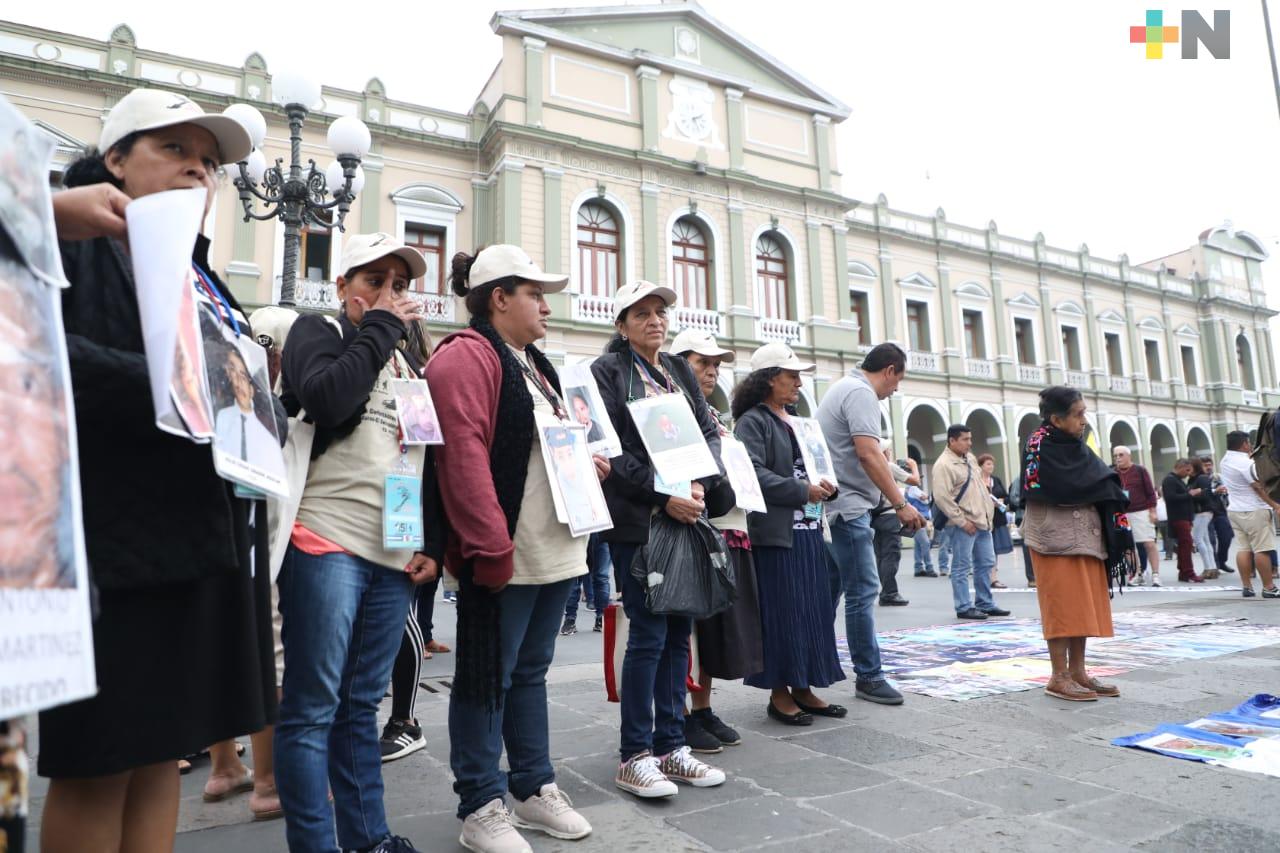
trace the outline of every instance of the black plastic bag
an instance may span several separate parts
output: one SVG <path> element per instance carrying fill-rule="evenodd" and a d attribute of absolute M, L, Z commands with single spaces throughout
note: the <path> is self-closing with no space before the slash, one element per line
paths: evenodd
<path fill-rule="evenodd" d="M 652 613 L 659 615 L 675 615 L 704 619 L 728 609 L 736 598 L 736 579 L 724 538 L 704 517 L 691 525 L 677 521 L 664 513 L 658 513 L 651 521 L 648 543 L 638 550 L 631 567 L 632 575 L 646 591 L 646 607 Z"/>

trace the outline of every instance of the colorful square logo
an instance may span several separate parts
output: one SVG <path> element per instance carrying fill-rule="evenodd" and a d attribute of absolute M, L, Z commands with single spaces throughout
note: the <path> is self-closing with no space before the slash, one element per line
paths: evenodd
<path fill-rule="evenodd" d="M 1163 59 L 1163 45 L 1177 43 L 1179 39 L 1179 26 L 1163 26 L 1163 12 L 1159 10 L 1146 10 L 1145 26 L 1130 26 L 1130 44 L 1146 44 L 1146 59 Z"/>

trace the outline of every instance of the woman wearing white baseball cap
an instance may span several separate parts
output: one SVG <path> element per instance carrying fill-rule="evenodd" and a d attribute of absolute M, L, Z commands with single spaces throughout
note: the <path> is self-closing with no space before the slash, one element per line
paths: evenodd
<path fill-rule="evenodd" d="M 254 502 L 237 497 L 231 485 L 215 473 L 209 449 L 156 429 L 131 261 L 123 244 L 122 211 L 128 200 L 171 189 L 213 186 L 218 165 L 249 153 L 249 134 L 233 119 L 209 115 L 184 96 L 157 90 L 134 90 L 111 108 L 98 145 L 67 168 L 67 196 L 93 194 L 106 203 L 92 216 L 74 223 L 58 218 L 62 264 L 71 286 L 61 293 L 71 378 L 75 395 L 85 542 L 99 604 L 93 639 L 99 689 L 97 696 L 42 712 L 39 773 L 52 778 L 42 826 L 42 847 L 50 851 L 172 848 L 179 797 L 177 760 L 221 741 L 263 729 L 275 715 L 274 675 L 270 670 L 269 572 L 251 561 Z M 216 301 L 220 320 L 230 326 L 245 322 L 235 298 L 208 263 L 208 239 L 198 236 L 191 258 L 209 307 Z M 284 412 L 276 411 L 283 436 Z"/>
<path fill-rule="evenodd" d="M 407 444 L 395 416 L 394 380 L 422 380 L 423 351 L 402 345 L 421 316 L 420 305 L 406 293 L 411 281 L 427 273 L 423 256 L 386 233 L 350 234 L 344 248 L 336 293 L 342 305 L 336 318 L 304 313 L 293 324 L 282 356 L 281 397 L 291 417 L 303 410 L 315 429 L 311 460 L 278 582 L 284 653 L 283 692 L 275 738 L 276 779 L 290 850 L 332 851 L 337 848 L 402 853 L 415 849 L 406 839 L 391 834 L 385 815 L 377 714 L 409 616 L 413 587 L 436 577 L 444 552 L 445 531 L 431 448 Z M 407 483 L 420 482 L 421 521 L 409 546 L 386 538 L 384 520 L 390 501 L 413 502 Z"/>
<path fill-rule="evenodd" d="M 815 484 L 807 472 L 788 410 L 798 401 L 802 374 L 813 371 L 816 365 L 801 361 L 786 344 L 772 342 L 757 349 L 750 360 L 752 371 L 735 389 L 732 404 L 736 435 L 744 444 L 753 462 L 768 512 L 750 514 L 747 522 L 756 569 L 764 644 L 764 670 L 745 678 L 746 684 L 772 691 L 767 708 L 768 716 L 787 725 L 811 726 L 814 716 L 844 717 L 847 709 L 825 702 L 813 693 L 812 687 L 826 687 L 845 678 L 836 650 L 833 607 L 823 539 L 821 502 L 834 498 L 838 487 L 825 479 Z"/>
<path fill-rule="evenodd" d="M 690 695 L 691 711 L 685 718 L 686 742 L 694 752 L 717 753 L 726 745 L 737 745 L 741 740 L 739 733 L 720 719 L 710 706 L 713 678 L 737 680 L 763 670 L 763 653 L 758 596 L 746 512 L 735 506 L 724 514 L 711 519 L 711 523 L 723 533 L 733 562 L 737 593 L 734 603 L 727 611 L 696 623 L 695 634 L 701 671 L 697 674 L 701 689 Z M 735 353 L 718 345 L 714 334 L 689 328 L 678 334 L 671 347 L 671 353 L 684 357 L 689 363 L 723 437 L 731 430 L 728 415 L 710 407 L 709 401 L 717 386 L 720 365 L 734 363 Z"/>
<path fill-rule="evenodd" d="M 482 853 L 528 853 L 530 847 L 515 827 L 534 829 L 562 839 L 584 838 L 592 829 L 556 784 L 550 752 L 546 678 L 570 584 L 587 573 L 586 537 L 574 539 L 567 525 L 557 520 L 538 430 L 571 422 L 557 372 L 535 342 L 545 337 L 550 309 L 543 295 L 565 289 L 566 276 L 542 272 L 519 246 L 495 245 L 452 258 L 451 285 L 465 299 L 471 327 L 443 339 L 429 365 L 428 378 L 446 440 L 438 455 L 442 494 L 451 529 L 446 569 L 459 580 L 455 677 L 449 701 L 450 765 L 454 774 L 463 847 Z M 596 456 L 596 476 L 608 476 L 609 460 Z M 509 773 L 500 767 L 505 744 Z"/>
<path fill-rule="evenodd" d="M 723 784 L 725 773 L 698 760 L 686 743 L 684 725 L 685 675 L 688 666 L 691 620 L 685 617 L 651 614 L 645 606 L 645 591 L 630 571 L 636 552 L 648 541 L 651 516 L 662 511 L 678 521 L 692 525 L 708 508 L 711 497 L 727 492 L 726 504 L 732 504 L 732 489 L 717 490 L 723 476 L 693 482 L 691 498 L 674 497 L 655 490 L 655 473 L 627 404 L 631 401 L 664 394 L 683 394 L 689 402 L 702 433 L 718 462 L 720 432 L 687 361 L 660 351 L 668 338 L 668 309 L 677 301 L 674 290 L 641 280 L 618 289 L 614 302 L 616 334 L 592 368 L 606 409 L 620 438 L 623 453 L 613 460 L 613 471 L 603 485 L 614 527 L 601 536 L 609 544 L 617 584 L 630 625 L 622 671 L 620 764 L 614 781 L 617 787 L 641 797 L 668 797 L 677 793 L 676 780 L 701 788 Z M 711 514 L 718 515 L 727 509 L 718 507 Z"/>

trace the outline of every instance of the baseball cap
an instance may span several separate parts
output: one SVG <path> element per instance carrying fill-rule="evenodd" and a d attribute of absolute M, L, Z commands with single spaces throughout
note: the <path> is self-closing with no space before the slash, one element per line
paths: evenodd
<path fill-rule="evenodd" d="M 344 275 L 351 270 L 393 254 L 405 260 L 408 265 L 411 279 L 420 278 L 426 274 L 427 268 L 426 261 L 420 253 L 413 249 L 405 246 L 393 236 L 384 232 L 376 232 L 368 234 L 354 234 L 348 237 L 341 259 L 340 270 Z"/>
<path fill-rule="evenodd" d="M 713 334 L 704 331 L 688 328 L 679 333 L 672 344 L 670 352 L 677 355 L 683 355 L 690 352 L 709 357 L 721 357 L 725 363 L 733 363 L 735 359 L 735 353 L 731 350 L 719 347 Z"/>
<path fill-rule="evenodd" d="M 753 353 L 750 360 L 750 366 L 752 371 L 774 368 L 804 372 L 815 371 L 816 364 L 800 361 L 788 345 L 781 343 L 770 343 L 762 346 Z"/>
<path fill-rule="evenodd" d="M 509 277 L 544 284 L 543 293 L 554 293 L 562 291 L 567 285 L 568 279 L 566 275 L 544 273 L 519 246 L 508 244 L 495 244 L 482 249 L 474 259 L 468 275 L 468 285 L 472 288 Z"/>
<path fill-rule="evenodd" d="M 298 319 L 298 313 L 286 307 L 271 305 L 267 305 L 260 308 L 251 313 L 248 319 L 253 332 L 260 338 L 265 335 L 281 352 L 293 324 Z"/>
<path fill-rule="evenodd" d="M 642 280 L 637 280 L 618 289 L 614 298 L 614 315 L 617 319 L 631 306 L 648 297 L 655 296 L 661 297 L 668 307 L 674 304 L 677 300 L 677 295 L 673 289 Z"/>
<path fill-rule="evenodd" d="M 221 162 L 225 163 L 242 161 L 251 153 L 253 146 L 249 133 L 241 123 L 232 117 L 216 114 L 206 114 L 198 104 L 181 94 L 155 89 L 138 88 L 133 90 L 112 107 L 106 119 L 97 147 L 104 153 L 123 138 L 134 132 L 149 131 L 186 123 L 202 127 L 215 137 Z"/>

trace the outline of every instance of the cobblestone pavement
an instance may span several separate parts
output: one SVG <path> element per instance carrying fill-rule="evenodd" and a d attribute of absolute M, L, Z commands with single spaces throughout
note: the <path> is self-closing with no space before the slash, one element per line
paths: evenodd
<path fill-rule="evenodd" d="M 743 743 L 707 759 L 728 773 L 726 785 L 711 789 L 683 788 L 671 801 L 640 801 L 615 789 L 618 707 L 605 702 L 599 672 L 600 635 L 590 632 L 590 611 L 579 612 L 587 631 L 561 640 L 550 679 L 551 745 L 559 783 L 594 827 L 592 836 L 572 843 L 526 832 L 534 851 L 729 851 L 797 848 L 806 851 L 1119 851 L 1280 851 L 1280 780 L 1109 746 L 1110 738 L 1228 708 L 1255 692 L 1280 692 L 1280 644 L 1215 658 L 1138 670 L 1113 678 L 1123 691 L 1120 699 L 1067 705 L 1036 690 L 959 702 L 908 694 L 904 707 L 881 707 L 853 698 L 852 677 L 820 694 L 851 709 L 845 720 L 818 719 L 810 729 L 788 729 L 765 718 L 765 693 L 737 684 L 716 685 L 714 707 L 743 733 Z M 447 696 L 421 691 L 418 706 L 428 748 L 384 767 L 391 827 L 425 851 L 460 850 L 445 723 Z M 206 805 L 199 796 L 207 768 L 199 766 L 184 781 L 178 851 L 284 851 L 283 823 L 250 823 L 246 798 Z M 1243 600 L 1237 589 L 1132 591 L 1116 602 L 1118 608 L 1156 608 L 1280 625 L 1280 601 Z M 910 576 L 901 579 L 909 607 L 876 609 L 882 629 L 951 622 L 949 583 Z M 1017 615 L 1035 616 L 1034 593 L 1009 589 L 997 599 Z M 437 604 L 437 638 L 449 643 L 452 635 L 452 608 Z M 448 676 L 452 655 L 441 655 L 424 666 L 424 678 Z M 32 824 L 37 827 L 43 783 L 36 783 Z M 1021 579 L 1009 564 L 1004 580 Z"/>

